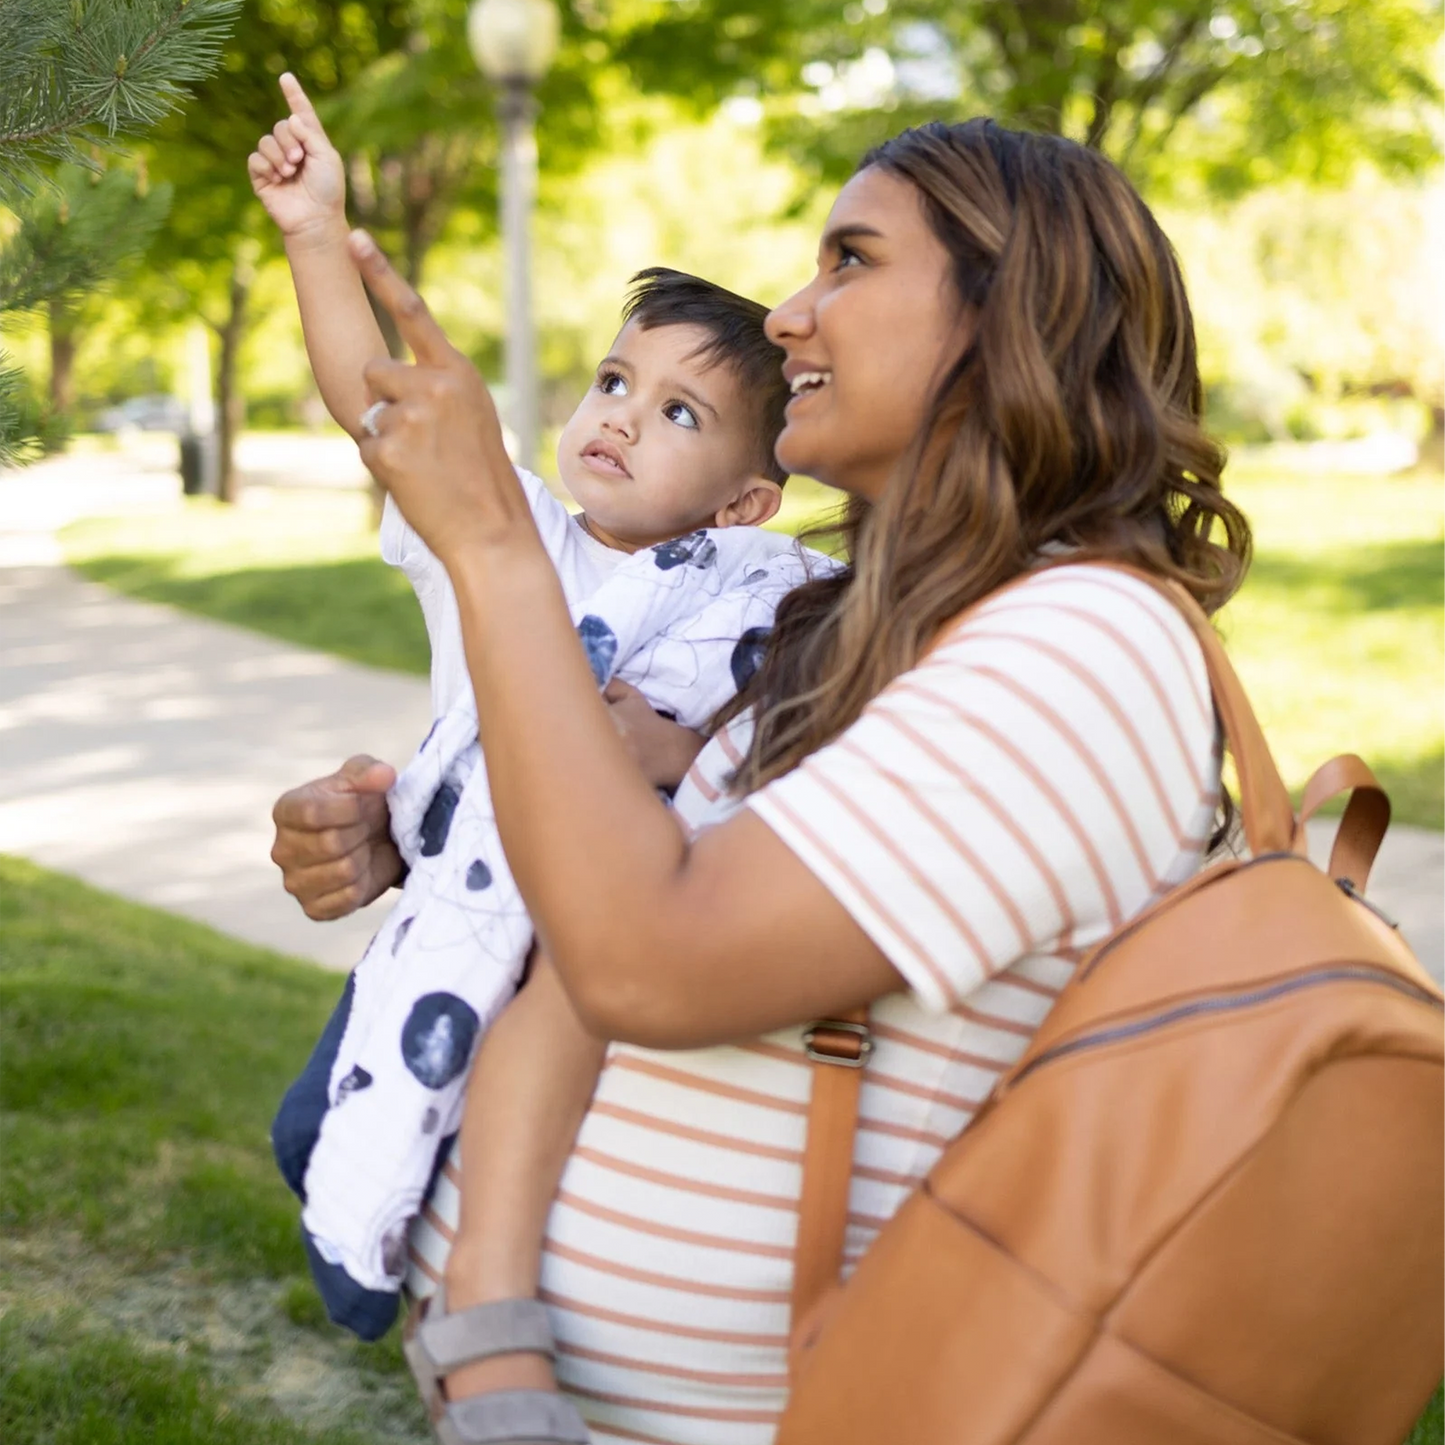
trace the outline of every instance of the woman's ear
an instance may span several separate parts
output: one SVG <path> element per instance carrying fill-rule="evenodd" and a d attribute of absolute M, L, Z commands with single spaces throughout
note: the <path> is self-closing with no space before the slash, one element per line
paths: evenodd
<path fill-rule="evenodd" d="M 782 489 L 780 484 L 760 476 L 750 477 L 735 499 L 717 512 L 714 524 L 719 527 L 738 526 L 762 526 L 777 513 L 781 505 Z"/>

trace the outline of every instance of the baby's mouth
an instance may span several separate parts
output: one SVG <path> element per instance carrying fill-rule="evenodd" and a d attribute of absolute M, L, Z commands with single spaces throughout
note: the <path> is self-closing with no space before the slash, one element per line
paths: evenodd
<path fill-rule="evenodd" d="M 618 449 L 610 444 L 594 441 L 586 446 L 581 454 L 583 461 L 591 464 L 593 469 L 605 474 L 626 477 L 631 475 Z"/>

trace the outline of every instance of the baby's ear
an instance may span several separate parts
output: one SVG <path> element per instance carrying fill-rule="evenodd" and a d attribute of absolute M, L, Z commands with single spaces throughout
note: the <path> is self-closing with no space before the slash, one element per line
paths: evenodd
<path fill-rule="evenodd" d="M 777 513 L 781 504 L 782 490 L 779 484 L 761 476 L 750 477 L 735 499 L 716 513 L 715 525 L 719 527 L 740 526 L 762 526 Z"/>

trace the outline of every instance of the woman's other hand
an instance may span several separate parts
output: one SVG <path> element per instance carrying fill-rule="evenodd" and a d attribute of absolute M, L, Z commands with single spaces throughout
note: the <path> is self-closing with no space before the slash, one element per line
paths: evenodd
<path fill-rule="evenodd" d="M 451 345 L 419 294 L 397 274 L 370 237 L 358 230 L 350 238 L 350 252 L 371 294 L 391 315 L 415 359 L 415 365 L 385 358 L 368 362 L 363 373 L 369 395 L 377 405 L 368 411 L 368 437 L 360 443 L 361 459 L 395 499 L 407 521 L 445 564 L 460 552 L 536 535 L 522 489 L 506 451 L 492 396 L 473 364 Z"/>
<path fill-rule="evenodd" d="M 608 683 L 603 695 L 609 706 L 609 713 L 628 751 L 652 787 L 677 788 L 706 742 L 703 735 L 671 720 L 655 711 L 640 691 L 615 677 Z"/>
<path fill-rule="evenodd" d="M 272 809 L 277 836 L 270 855 L 283 874 L 283 887 L 297 899 L 307 916 L 318 921 L 339 919 L 368 904 L 400 880 L 406 870 L 390 835 L 386 792 L 397 776 L 391 766 L 363 754 L 348 759 L 337 772 L 286 792 Z"/>

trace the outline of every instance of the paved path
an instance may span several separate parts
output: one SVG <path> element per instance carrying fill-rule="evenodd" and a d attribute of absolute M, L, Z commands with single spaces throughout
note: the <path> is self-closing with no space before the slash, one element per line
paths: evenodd
<path fill-rule="evenodd" d="M 359 666 L 157 606 L 123 598 L 58 566 L 0 569 L 0 847 L 134 899 L 181 913 L 240 937 L 341 969 L 355 962 L 378 923 L 378 905 L 339 923 L 314 925 L 283 890 L 269 856 L 271 803 L 287 786 L 330 770 L 349 754 L 368 750 L 398 764 L 406 761 L 430 723 L 425 681 Z"/>
<path fill-rule="evenodd" d="M 312 925 L 283 891 L 269 856 L 271 803 L 286 786 L 330 770 L 349 754 L 366 750 L 400 765 L 408 758 L 429 722 L 426 684 L 422 680 L 367 668 L 116 594 L 59 567 L 52 529 L 73 517 L 104 510 L 162 510 L 177 505 L 168 452 L 144 470 L 64 459 L 26 473 L 0 473 L 0 851 L 17 853 L 140 901 L 188 915 L 236 935 L 337 969 L 351 966 L 373 931 L 384 902 L 340 924 Z M 1445 837 L 1425 830 L 1395 827 L 1386 842 L 1371 885 L 1371 898 L 1398 920 L 1424 963 L 1439 978 L 1445 969 Z M 1311 837 L 1324 858 L 1333 825 L 1325 822 Z"/>

